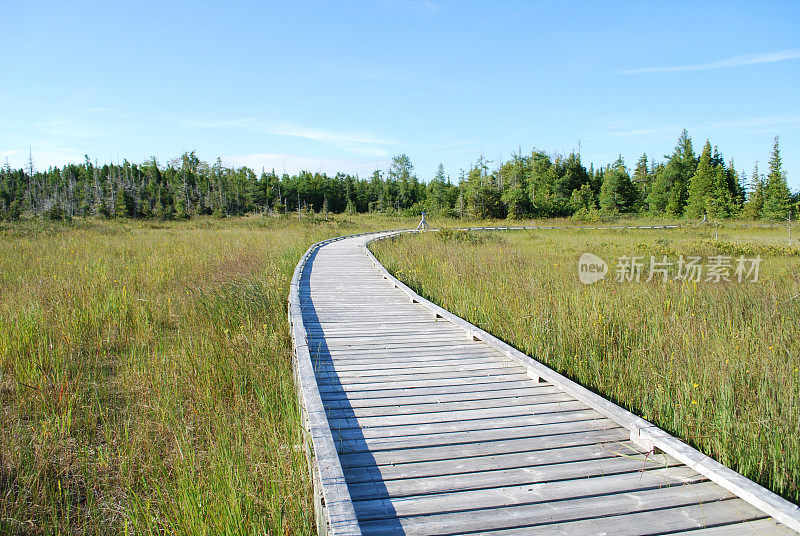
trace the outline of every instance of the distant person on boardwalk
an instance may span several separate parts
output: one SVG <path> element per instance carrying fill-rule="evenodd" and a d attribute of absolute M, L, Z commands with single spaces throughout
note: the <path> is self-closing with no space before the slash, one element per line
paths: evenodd
<path fill-rule="evenodd" d="M 418 226 L 417 225 L 417 230 L 419 230 L 424 231 L 429 229 L 429 225 L 427 223 L 426 218 L 426 214 L 423 210 L 422 214 L 422 218 Z"/>

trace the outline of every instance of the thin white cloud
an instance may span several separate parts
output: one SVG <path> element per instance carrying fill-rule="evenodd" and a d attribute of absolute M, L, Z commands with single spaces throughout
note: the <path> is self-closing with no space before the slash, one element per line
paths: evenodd
<path fill-rule="evenodd" d="M 773 132 L 776 130 L 794 129 L 800 127 L 800 116 L 768 116 L 764 117 L 757 117 L 711 123 L 707 128 L 710 130 L 741 131 L 756 132 L 760 133 L 765 132 Z"/>
<path fill-rule="evenodd" d="M 296 137 L 334 144 L 354 144 L 377 145 L 398 145 L 394 142 L 383 139 L 367 134 L 361 134 L 329 131 L 302 127 L 286 123 L 281 124 L 265 125 L 265 130 L 270 134 L 284 136 Z"/>
<path fill-rule="evenodd" d="M 30 150 L 27 147 L 23 150 L 7 150 L 0 152 L 3 166 L 7 157 L 11 167 L 16 169 L 21 168 L 27 168 L 29 156 L 32 156 L 34 168 L 41 171 L 46 170 L 51 167 L 59 167 L 69 162 L 74 163 L 78 163 L 84 161 L 84 154 L 71 148 L 47 146 L 38 148 L 34 145 Z"/>
<path fill-rule="evenodd" d="M 474 92 L 475 88 L 445 82 L 435 79 L 427 78 L 417 75 L 409 68 L 398 66 L 388 67 L 344 65 L 330 62 L 318 62 L 318 66 L 325 73 L 346 79 L 357 79 L 390 84 L 400 84 L 425 87 L 452 92 Z"/>
<path fill-rule="evenodd" d="M 675 125 L 668 125 L 646 128 L 633 128 L 622 130 L 611 130 L 606 133 L 602 133 L 589 137 L 597 139 L 610 135 L 620 138 L 634 138 L 675 137 L 685 127 L 690 133 L 695 132 L 737 132 L 749 134 L 774 133 L 800 128 L 800 116 L 763 116 L 688 125 L 683 126 Z"/>
<path fill-rule="evenodd" d="M 637 137 L 646 137 L 666 135 L 671 137 L 676 131 L 679 132 L 684 127 L 678 128 L 671 126 L 665 126 L 667 127 L 649 128 L 635 128 L 624 130 L 614 130 L 608 133 L 611 135 L 620 138 Z M 607 134 L 603 133 L 588 137 L 587 139 L 600 139 L 606 137 Z"/>
<path fill-rule="evenodd" d="M 323 143 L 357 155 L 371 157 L 384 157 L 388 155 L 386 147 L 400 145 L 396 142 L 375 136 L 371 134 L 327 130 L 305 127 L 286 122 L 272 122 L 264 121 L 254 118 L 241 118 L 226 120 L 179 120 L 180 123 L 192 128 L 205 129 L 243 129 L 268 135 L 299 138 Z"/>
<path fill-rule="evenodd" d="M 177 122 L 191 128 L 206 129 L 229 128 L 243 127 L 252 126 L 255 122 L 255 120 L 251 118 L 242 118 L 244 119 L 221 120 L 204 120 L 182 119 L 178 119 Z"/>
<path fill-rule="evenodd" d="M 258 154 L 228 155 L 221 158 L 226 165 L 239 167 L 246 166 L 258 172 L 264 169 L 269 171 L 274 169 L 278 174 L 285 173 L 296 174 L 301 171 L 324 172 L 332 175 L 338 172 L 356 173 L 362 176 L 367 176 L 376 168 L 385 169 L 390 163 L 385 159 L 377 160 L 329 158 L 318 158 L 299 155 L 275 153 L 262 153 Z"/>
<path fill-rule="evenodd" d="M 800 49 L 787 49 L 785 50 L 767 53 L 737 56 L 717 61 L 707 63 L 678 66 L 660 66 L 631 69 L 619 71 L 619 74 L 669 73 L 677 72 L 700 71 L 715 69 L 779 62 L 797 59 L 800 59 Z"/>
<path fill-rule="evenodd" d="M 235 130 L 274 136 L 298 138 L 318 142 L 361 157 L 382 158 L 389 154 L 389 147 L 401 145 L 394 141 L 380 137 L 370 133 L 346 131 L 338 131 L 307 127 L 288 122 L 270 121 L 255 117 L 239 117 L 221 119 L 154 117 L 147 120 L 176 124 L 190 129 L 211 130 Z M 109 134 L 107 130 L 101 127 L 96 119 L 84 116 L 79 118 L 56 117 L 49 120 L 40 122 L 35 125 L 36 130 L 54 144 L 69 140 L 84 140 L 101 138 Z M 91 112 L 99 115 L 129 119 L 143 119 L 139 116 L 126 116 L 108 109 L 98 109 Z"/>
<path fill-rule="evenodd" d="M 385 7 L 393 9 L 431 14 L 435 13 L 441 10 L 442 6 L 438 3 L 426 0 L 378 0 L 377 3 Z"/>
<path fill-rule="evenodd" d="M 270 135 L 300 138 L 324 143 L 357 155 L 369 157 L 384 157 L 389 154 L 385 146 L 393 146 L 398 144 L 389 140 L 382 139 L 368 134 L 330 131 L 303 127 L 286 123 L 280 124 L 267 124 L 261 125 L 261 130 Z"/>
<path fill-rule="evenodd" d="M 90 121 L 82 121 L 70 118 L 60 118 L 36 124 L 36 129 L 45 136 L 56 138 L 89 139 L 102 137 L 108 134 L 106 130 L 95 125 Z"/>

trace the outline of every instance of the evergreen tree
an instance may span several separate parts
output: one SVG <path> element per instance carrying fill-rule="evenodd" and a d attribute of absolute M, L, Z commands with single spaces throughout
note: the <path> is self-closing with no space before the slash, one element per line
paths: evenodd
<path fill-rule="evenodd" d="M 427 187 L 425 195 L 427 201 L 426 205 L 428 212 L 446 215 L 454 215 L 453 210 L 458 193 L 458 189 L 451 183 L 449 177 L 446 176 L 444 166 L 440 163 L 434 177 L 430 182 Z"/>
<path fill-rule="evenodd" d="M 744 206 L 743 217 L 750 219 L 761 219 L 764 202 L 764 182 L 758 168 L 758 164 L 756 162 L 750 181 L 750 188 L 748 192 L 748 196 Z"/>
<path fill-rule="evenodd" d="M 558 179 L 558 173 L 549 155 L 542 151 L 535 150 L 531 152 L 527 183 L 532 215 L 538 217 L 547 217 L 559 214 L 560 208 L 555 190 Z"/>
<path fill-rule="evenodd" d="M 115 205 L 114 216 L 117 218 L 128 218 L 134 216 L 134 209 L 133 200 L 129 194 L 121 184 L 115 197 Z"/>
<path fill-rule="evenodd" d="M 786 174 L 782 169 L 782 164 L 779 145 L 779 138 L 776 136 L 774 140 L 773 148 L 769 163 L 769 170 L 764 188 L 764 200 L 762 212 L 763 219 L 780 220 L 784 220 L 788 218 L 790 214 L 790 205 L 791 195 L 788 187 Z"/>
<path fill-rule="evenodd" d="M 630 212 L 634 206 L 637 199 L 636 189 L 625 167 L 621 154 L 617 161 L 606 169 L 604 175 L 599 197 L 599 204 L 601 209 L 608 213 L 613 213 Z"/>
<path fill-rule="evenodd" d="M 647 203 L 651 212 L 656 215 L 668 214 L 674 216 L 679 216 L 683 214 L 688 194 L 688 182 L 695 172 L 696 163 L 691 140 L 687 131 L 683 130 L 672 155 L 668 156 L 669 160 L 666 165 L 659 170 L 653 178 L 651 190 L 647 198 Z"/>
<path fill-rule="evenodd" d="M 565 159 L 558 159 L 556 163 L 556 170 L 557 178 L 555 186 L 555 191 L 561 203 L 566 204 L 573 192 L 580 189 L 582 185 L 589 182 L 590 178 L 587 171 L 581 162 L 579 155 L 573 152 Z"/>
<path fill-rule="evenodd" d="M 648 166 L 648 157 L 644 152 L 637 162 L 632 179 L 637 189 L 639 198 L 642 202 L 640 206 L 636 208 L 641 211 L 644 207 L 648 194 L 649 196 L 650 185 L 652 178 Z"/>
<path fill-rule="evenodd" d="M 501 201 L 506 205 L 508 217 L 514 219 L 521 219 L 526 217 L 529 213 L 529 200 L 524 183 L 517 182 L 507 189 L 502 195 Z"/>
<path fill-rule="evenodd" d="M 512 154 L 512 159 L 504 163 L 500 168 L 497 173 L 501 178 L 501 184 L 502 192 L 501 201 L 505 206 L 508 217 L 514 219 L 519 219 L 527 217 L 531 213 L 530 199 L 528 195 L 528 186 L 527 182 L 528 168 L 528 159 L 523 157 L 521 153 Z"/>
<path fill-rule="evenodd" d="M 725 166 L 724 162 L 720 162 L 714 169 L 714 179 L 712 185 L 712 192 L 706 202 L 706 206 L 709 216 L 716 218 L 727 218 L 731 216 L 735 208 L 735 205 L 729 182 L 729 173 Z"/>
<path fill-rule="evenodd" d="M 488 163 L 482 154 L 478 161 L 469 172 L 467 179 L 462 190 L 469 214 L 476 219 L 497 218 L 503 217 L 503 206 L 501 200 L 501 192 L 493 186 L 493 181 L 488 174 Z"/>
<path fill-rule="evenodd" d="M 407 155 L 396 155 L 386 173 L 378 170 L 368 179 L 343 173 L 332 175 L 302 171 L 294 175 L 261 172 L 260 176 L 245 166 L 238 169 L 224 166 L 219 158 L 212 164 L 200 161 L 192 151 L 161 166 L 154 158 L 140 164 L 131 163 L 98 165 L 87 156 L 84 162 L 41 171 L 34 167 L 32 154 L 26 169 L 11 169 L 10 165 L 0 166 L 0 218 L 102 216 L 106 217 L 189 218 L 197 214 L 238 215 L 261 211 L 294 212 L 301 206 L 306 210 L 339 212 L 396 211 L 410 215 L 425 210 L 443 215 L 469 215 L 477 218 L 570 216 L 593 217 L 598 205 L 611 212 L 639 212 L 646 208 L 655 214 L 681 214 L 688 204 L 688 215 L 698 217 L 705 212 L 716 217 L 738 216 L 784 218 L 798 201 L 789 194 L 776 140 L 768 181 L 764 184 L 756 170 L 746 196 L 732 161 L 727 166 L 718 150 L 710 151 L 708 141 L 697 163 L 688 134 L 684 131 L 667 162 L 652 162 L 644 155 L 638 160 L 632 180 L 621 159 L 609 166 L 585 168 L 576 152 L 565 157 L 534 150 L 524 155 L 520 151 L 493 171 L 482 155 L 466 177 L 462 170 L 459 184 L 452 184 L 441 164 L 429 184 L 421 183 L 413 173 L 413 166 Z"/>
<path fill-rule="evenodd" d="M 591 211 L 596 210 L 596 201 L 594 193 L 589 183 L 586 183 L 579 189 L 574 190 L 570 200 L 570 207 L 573 211 L 575 216 L 580 217 L 586 217 Z"/>
<path fill-rule="evenodd" d="M 712 160 L 711 146 L 710 141 L 706 140 L 696 169 L 694 175 L 690 178 L 688 190 L 688 199 L 686 209 L 686 216 L 690 218 L 699 218 L 706 214 L 708 210 L 709 199 L 713 196 L 715 176 Z"/>

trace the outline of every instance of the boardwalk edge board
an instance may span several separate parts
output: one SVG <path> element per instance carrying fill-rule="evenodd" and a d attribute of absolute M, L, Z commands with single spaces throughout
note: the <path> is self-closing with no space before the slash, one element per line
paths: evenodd
<path fill-rule="evenodd" d="M 664 452 L 793 530 L 800 532 L 800 508 L 705 455 L 652 424 L 581 386 L 463 319 L 423 298 L 388 272 L 367 247 L 371 242 L 418 231 L 411 229 L 361 233 L 324 240 L 309 247 L 296 266 L 290 286 L 288 301 L 288 317 L 294 352 L 294 368 L 307 458 L 314 489 L 315 513 L 318 533 L 337 536 L 358 536 L 362 533 L 324 406 L 311 358 L 301 304 L 301 281 L 307 261 L 316 250 L 330 243 L 349 238 L 370 236 L 363 246 L 366 255 L 388 283 L 405 293 L 411 302 L 425 307 L 436 317 L 447 321 L 461 329 L 471 338 L 482 341 L 525 369 L 529 377 L 548 382 L 627 429 L 632 441 L 644 449 L 654 452 Z M 510 226 L 506 227 L 464 227 L 457 230 L 469 231 L 563 229 L 556 226 Z M 679 226 L 648 226 L 567 227 L 574 230 L 606 229 L 671 229 Z"/>

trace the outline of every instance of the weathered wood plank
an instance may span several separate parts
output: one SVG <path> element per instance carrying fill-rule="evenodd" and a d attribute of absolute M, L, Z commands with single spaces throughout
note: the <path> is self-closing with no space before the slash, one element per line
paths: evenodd
<path fill-rule="evenodd" d="M 496 363 L 486 364 L 454 366 L 444 368 L 438 367 L 433 368 L 425 367 L 407 367 L 401 370 L 394 370 L 387 373 L 384 369 L 374 370 L 340 371 L 334 367 L 329 370 L 317 370 L 318 384 L 323 385 L 332 381 L 336 383 L 371 383 L 377 381 L 385 381 L 387 376 L 398 381 L 428 379 L 455 378 L 470 378 L 512 373 L 523 374 L 527 371 L 522 368 L 509 363 Z"/>
<path fill-rule="evenodd" d="M 387 360 L 420 359 L 432 359 L 440 358 L 455 359 L 460 356 L 467 357 L 484 357 L 496 359 L 495 355 L 489 350 L 478 347 L 460 346 L 436 347 L 417 349 L 385 349 L 381 350 L 369 349 L 351 349 L 344 351 L 337 349 L 330 349 L 319 343 L 313 343 L 310 347 L 313 351 L 312 355 L 316 360 L 337 363 L 361 363 L 374 362 L 379 357 Z"/>
<path fill-rule="evenodd" d="M 456 412 L 513 407 L 535 407 L 536 405 L 570 401 L 572 399 L 563 393 L 554 393 L 520 397 L 496 397 L 473 400 L 449 401 L 442 402 L 438 401 L 423 403 L 413 403 L 394 398 L 394 404 L 352 406 L 345 401 L 341 401 L 327 405 L 326 410 L 330 418 L 343 418 L 352 417 L 356 418 L 403 415 L 419 415 L 427 413 Z"/>
<path fill-rule="evenodd" d="M 655 510 L 658 514 L 641 519 L 636 531 L 651 531 L 655 533 L 660 529 L 660 518 L 665 509 L 669 510 L 684 507 L 717 503 L 734 497 L 728 492 L 710 481 L 651 489 L 556 501 L 498 507 L 487 510 L 470 510 L 415 516 L 401 517 L 396 521 L 383 519 L 371 521 L 361 520 L 361 530 L 367 535 L 388 526 L 393 529 L 379 534 L 414 534 L 434 536 L 444 534 L 461 534 L 465 532 L 490 531 L 547 525 L 590 519 L 598 521 L 609 517 Z M 684 517 L 681 527 L 694 528 L 703 523 L 704 514 L 697 513 L 692 517 Z M 744 515 L 753 517 L 761 514 L 753 508 L 747 508 L 745 501 L 736 501 L 743 509 Z M 627 532 L 627 534 L 642 534 L 642 532 Z M 538 526 L 535 534 L 539 534 Z"/>
<path fill-rule="evenodd" d="M 536 415 L 505 416 L 496 418 L 476 419 L 462 419 L 446 422 L 440 422 L 428 424 L 419 424 L 371 427 L 349 428 L 340 428 L 330 425 L 335 437 L 351 439 L 358 438 L 401 438 L 409 436 L 424 435 L 437 433 L 446 434 L 458 432 L 477 431 L 510 428 L 521 426 L 531 426 L 562 423 L 578 423 L 588 420 L 602 420 L 606 418 L 592 409 L 549 413 Z"/>
<path fill-rule="evenodd" d="M 511 486 L 505 485 L 499 487 L 396 498 L 356 500 L 354 506 L 360 520 L 371 520 L 397 516 L 421 516 L 439 513 L 506 507 L 510 505 L 532 505 L 546 502 L 614 494 L 639 490 L 661 489 L 666 487 L 708 481 L 702 475 L 684 466 L 672 468 L 662 468 L 612 474 Z"/>
<path fill-rule="evenodd" d="M 329 361 L 317 360 L 317 365 L 321 367 L 325 366 L 337 372 L 374 370 L 378 368 L 382 371 L 389 370 L 419 367 L 435 368 L 442 367 L 477 365 L 491 365 L 497 362 L 489 355 L 466 356 L 459 358 L 445 357 L 439 358 L 433 357 L 417 358 L 409 357 L 398 360 L 389 359 L 385 357 L 377 357 L 355 361 L 343 359 L 336 361 Z"/>
<path fill-rule="evenodd" d="M 323 339 L 327 341 L 329 345 L 336 344 L 343 346 L 355 342 L 374 342 L 379 339 L 382 342 L 396 341 L 405 342 L 409 340 L 414 340 L 426 342 L 437 342 L 463 338 L 463 331 L 459 333 L 453 330 L 447 329 L 429 329 L 425 331 L 420 331 L 414 330 L 403 333 L 386 331 L 382 333 L 360 334 L 351 332 L 347 333 L 343 333 L 337 336 L 331 336 L 327 332 L 322 335 L 309 334 L 308 337 Z"/>
<path fill-rule="evenodd" d="M 518 415 L 538 415 L 589 409 L 583 404 L 576 401 L 568 401 L 559 403 L 541 404 L 533 406 L 517 406 L 459 411 L 431 412 L 414 415 L 397 415 L 366 417 L 346 417 L 336 418 L 329 416 L 330 426 L 337 428 L 358 428 L 380 426 L 389 426 L 415 424 L 416 425 L 436 423 L 444 423 L 463 420 L 472 420 L 484 418 L 493 418 Z"/>
<path fill-rule="evenodd" d="M 378 400 L 382 398 L 432 396 L 451 397 L 455 399 L 462 397 L 491 397 L 495 391 L 501 396 L 507 393 L 517 392 L 546 393 L 560 392 L 559 390 L 545 383 L 533 384 L 527 379 L 523 381 L 511 382 L 499 382 L 477 385 L 465 384 L 452 386 L 420 388 L 390 389 L 363 391 L 353 391 L 349 393 L 339 391 L 323 394 L 323 400 L 336 400 L 344 398 L 354 401 L 372 399 Z"/>
<path fill-rule="evenodd" d="M 390 405 L 421 404 L 513 398 L 519 401 L 526 397 L 544 395 L 561 394 L 560 390 L 542 383 L 542 387 L 526 385 L 516 388 L 505 388 L 504 384 L 500 384 L 497 389 L 479 390 L 469 390 L 429 394 L 418 392 L 414 390 L 395 390 L 371 391 L 371 397 L 353 397 L 340 394 L 322 398 L 327 407 L 374 407 Z"/>
<path fill-rule="evenodd" d="M 591 445 L 546 451 L 508 454 L 485 460 L 466 458 L 451 461 L 429 462 L 396 466 L 344 468 L 350 493 L 354 500 L 366 500 L 399 497 L 410 497 L 470 490 L 480 490 L 508 486 L 521 486 L 627 473 L 638 473 L 645 470 L 671 467 L 667 458 L 659 455 L 652 457 L 631 455 L 623 457 L 602 446 Z"/>
<path fill-rule="evenodd" d="M 601 533 L 605 536 L 628 536 L 632 535 L 643 536 L 682 533 L 691 529 L 730 524 L 731 520 L 741 521 L 762 519 L 765 514 L 741 500 L 734 499 L 700 504 L 695 504 L 623 514 L 591 518 L 574 521 L 535 526 L 535 536 L 596 536 Z M 493 534 L 505 536 L 530 535 L 532 531 L 530 525 L 506 530 L 493 530 L 486 532 L 474 531 L 470 534 Z M 374 533 L 361 524 L 365 534 Z"/>
<path fill-rule="evenodd" d="M 517 373 L 515 374 L 498 374 L 479 377 L 467 377 L 441 378 L 422 380 L 390 381 L 381 381 L 338 384 L 320 384 L 320 392 L 339 391 L 379 391 L 391 388 L 403 389 L 467 385 L 494 384 L 498 383 L 522 381 L 526 380 L 530 381 L 528 374 Z"/>
<path fill-rule="evenodd" d="M 350 454 L 360 452 L 376 452 L 401 449 L 441 446 L 455 446 L 481 442 L 514 439 L 530 439 L 539 438 L 543 436 L 620 428 L 616 423 L 607 419 L 597 419 L 578 422 L 569 422 L 526 426 L 495 428 L 484 430 L 475 430 L 447 433 L 432 433 L 401 437 L 367 438 L 362 437 L 357 433 L 337 437 L 334 432 L 334 439 L 337 443 L 339 452 Z"/>
<path fill-rule="evenodd" d="M 772 519 L 758 519 L 760 520 L 748 521 L 709 528 L 704 528 L 680 532 L 680 536 L 796 536 L 796 532 Z"/>
<path fill-rule="evenodd" d="M 393 355 L 404 356 L 414 355 L 423 356 L 427 353 L 451 353 L 453 357 L 467 353 L 471 353 L 487 355 L 487 350 L 467 344 L 467 339 L 460 340 L 454 339 L 429 343 L 421 340 L 403 342 L 399 341 L 382 341 L 378 340 L 367 343 L 339 344 L 312 339 L 309 343 L 310 348 L 317 349 L 324 354 L 334 357 L 343 355 L 354 356 L 361 355 L 373 357 L 377 355 L 389 356 Z M 497 356 L 488 351 L 488 355 L 492 355 L 497 360 Z"/>
<path fill-rule="evenodd" d="M 621 427 L 611 429 L 577 432 L 531 438 L 502 439 L 461 444 L 403 448 L 384 451 L 377 450 L 366 453 L 340 453 L 342 467 L 349 469 L 355 467 L 390 465 L 419 462 L 450 460 L 456 458 L 476 458 L 513 453 L 539 451 L 581 445 L 590 445 L 606 442 L 625 442 L 628 436 Z"/>
<path fill-rule="evenodd" d="M 463 337 L 463 331 L 452 326 L 440 323 L 426 322 L 403 324 L 390 324 L 378 325 L 372 328 L 357 329 L 353 328 L 332 328 L 322 327 L 307 330 L 307 336 L 309 340 L 318 338 L 330 341 L 335 341 L 343 339 L 367 339 L 377 337 L 406 335 L 411 331 L 420 336 L 435 335 L 445 335 L 455 338 Z"/>

